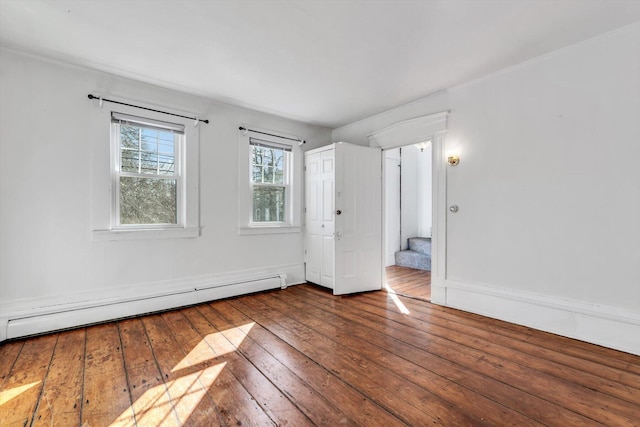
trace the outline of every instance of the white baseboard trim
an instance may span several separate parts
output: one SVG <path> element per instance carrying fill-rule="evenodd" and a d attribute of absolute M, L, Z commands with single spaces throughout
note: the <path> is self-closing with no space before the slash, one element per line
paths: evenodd
<path fill-rule="evenodd" d="M 186 278 L 178 280 L 148 283 L 77 294 L 52 297 L 34 298 L 5 302 L 0 313 L 0 341 L 122 318 L 187 306 L 203 302 L 271 289 L 284 288 L 290 285 L 302 282 L 300 278 L 304 278 L 304 265 L 293 264 L 212 275 Z"/>
<path fill-rule="evenodd" d="M 437 297 L 434 303 L 518 324 L 634 354 L 640 355 L 640 312 L 566 299 L 554 298 L 547 295 L 518 291 L 486 285 L 447 280 L 444 286 L 436 290 Z"/>

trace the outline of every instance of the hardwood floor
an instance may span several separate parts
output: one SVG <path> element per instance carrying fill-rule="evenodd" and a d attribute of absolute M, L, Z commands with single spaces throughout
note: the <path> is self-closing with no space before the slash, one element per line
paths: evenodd
<path fill-rule="evenodd" d="M 393 265 L 385 268 L 386 278 L 386 285 L 396 294 L 423 300 L 430 301 L 431 295 L 431 272 L 429 271 Z"/>
<path fill-rule="evenodd" d="M 363 426 L 424 425 L 552 425 L 556 426 L 587 425 L 626 426 L 640 425 L 640 357 L 379 291 L 340 298 L 309 284 L 280 290 L 209 303 L 178 310 L 5 343 L 0 346 L 0 425 L 106 426 L 111 425 L 290 425 L 359 425 Z"/>

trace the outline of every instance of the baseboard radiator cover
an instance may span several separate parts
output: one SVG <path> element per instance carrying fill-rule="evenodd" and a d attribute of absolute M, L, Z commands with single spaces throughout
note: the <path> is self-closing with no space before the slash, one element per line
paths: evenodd
<path fill-rule="evenodd" d="M 580 340 L 633 354 L 640 355 L 640 318 L 640 312 L 633 311 L 579 301 L 556 298 L 546 295 L 517 291 L 480 284 L 447 280 L 438 292 L 438 299 L 434 303 L 529 327 L 563 336 Z"/>
<path fill-rule="evenodd" d="M 113 298 L 87 302 L 80 304 L 59 304 L 48 310 L 36 309 L 31 310 L 25 309 L 0 317 L 0 341 L 35 335 L 100 323 L 188 306 L 219 299 L 279 288 L 284 289 L 287 285 L 287 275 L 283 273 L 260 278 L 252 277 L 246 280 L 212 284 L 204 284 L 186 289 L 158 294 L 118 300 Z"/>

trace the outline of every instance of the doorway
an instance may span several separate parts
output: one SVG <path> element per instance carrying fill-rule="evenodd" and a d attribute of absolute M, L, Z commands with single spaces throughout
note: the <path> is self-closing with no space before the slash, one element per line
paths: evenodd
<path fill-rule="evenodd" d="M 387 291 L 415 298 L 431 300 L 431 278 L 432 198 L 432 145 L 430 140 L 420 143 L 384 150 L 385 226 L 385 242 L 384 255 L 386 280 L 385 285 Z"/>
<path fill-rule="evenodd" d="M 431 167 L 432 187 L 432 224 L 431 228 L 432 242 L 431 283 L 431 302 L 440 305 L 446 305 L 446 226 L 447 212 L 445 207 L 447 202 L 446 193 L 446 175 L 445 136 L 447 131 L 448 111 L 440 112 L 407 119 L 391 124 L 368 135 L 369 146 L 385 150 L 420 143 L 426 141 L 431 141 L 432 159 Z M 386 204 L 386 195 L 383 195 L 383 215 Z M 386 278 L 386 269 L 382 267 L 382 275 Z M 387 246 L 383 238 L 383 248 Z M 382 284 L 392 281 L 386 279 Z"/>

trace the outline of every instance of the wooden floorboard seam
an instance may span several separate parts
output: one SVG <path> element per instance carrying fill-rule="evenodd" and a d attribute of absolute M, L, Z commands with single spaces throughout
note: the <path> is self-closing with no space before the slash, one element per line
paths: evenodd
<path fill-rule="evenodd" d="M 125 352 L 124 344 L 122 336 L 122 332 L 121 323 L 117 322 L 118 329 L 117 327 L 119 343 L 121 351 L 120 354 L 120 358 L 124 371 L 125 378 L 127 386 L 127 391 L 129 396 L 130 406 L 132 409 L 134 400 L 133 397 L 133 393 L 131 385 L 131 381 L 128 370 L 126 369 Z M 135 426 L 137 426 L 136 414 L 132 410 L 133 421 Z M 84 396 L 83 399 L 84 402 Z"/>

